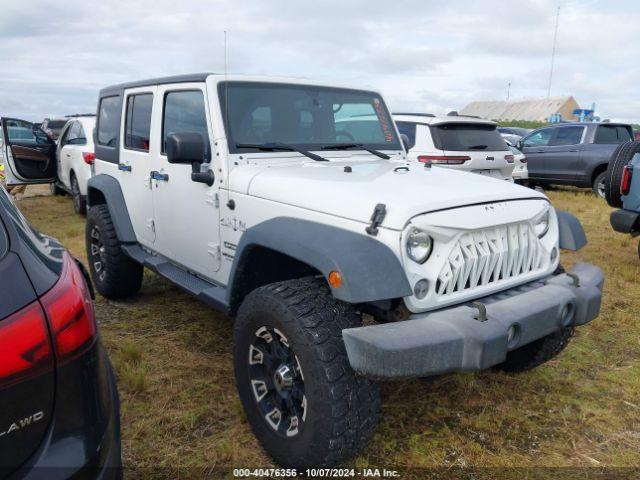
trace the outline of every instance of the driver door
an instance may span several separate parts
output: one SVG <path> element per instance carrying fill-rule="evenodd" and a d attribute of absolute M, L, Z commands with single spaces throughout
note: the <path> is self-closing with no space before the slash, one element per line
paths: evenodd
<path fill-rule="evenodd" d="M 0 157 L 5 163 L 5 176 L 7 185 L 50 183 L 55 180 L 57 168 L 56 159 L 56 143 L 42 130 L 31 123 L 23 120 L 3 117 L 0 120 L 2 126 L 0 138 L 0 149 L 2 153 Z"/>

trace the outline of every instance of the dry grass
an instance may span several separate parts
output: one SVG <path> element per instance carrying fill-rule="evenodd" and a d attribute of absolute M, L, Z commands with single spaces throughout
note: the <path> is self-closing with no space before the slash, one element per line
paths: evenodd
<path fill-rule="evenodd" d="M 606 271 L 605 300 L 600 318 L 581 329 L 568 349 L 556 360 L 529 373 L 518 375 L 488 372 L 382 384 L 382 422 L 373 442 L 352 464 L 361 467 L 385 465 L 402 469 L 413 467 L 637 467 L 640 463 L 640 305 L 639 261 L 635 241 L 613 232 L 607 220 L 611 209 L 587 191 L 559 190 L 548 192 L 556 207 L 572 211 L 584 224 L 590 244 L 578 254 L 564 254 L 563 262 L 567 267 L 580 260 L 595 263 Z M 263 467 L 271 464 L 252 435 L 244 419 L 234 385 L 231 355 L 232 331 L 230 319 L 215 312 L 158 277 L 147 272 L 141 294 L 128 302 L 95 301 L 103 339 L 109 350 L 117 372 L 122 403 L 124 461 L 128 467 Z M 85 259 L 83 218 L 74 214 L 69 198 L 40 197 L 23 199 L 20 206 L 35 227 L 60 239 L 77 257 Z"/>

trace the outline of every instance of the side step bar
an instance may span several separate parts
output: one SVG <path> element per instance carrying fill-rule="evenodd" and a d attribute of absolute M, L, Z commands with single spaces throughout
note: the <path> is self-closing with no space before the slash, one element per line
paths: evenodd
<path fill-rule="evenodd" d="M 227 300 L 227 289 L 207 281 L 175 265 L 169 261 L 161 257 L 150 254 L 144 250 L 137 244 L 126 244 L 121 246 L 126 255 L 146 267 L 175 284 L 190 294 L 195 296 L 218 310 L 228 313 L 229 307 Z"/>

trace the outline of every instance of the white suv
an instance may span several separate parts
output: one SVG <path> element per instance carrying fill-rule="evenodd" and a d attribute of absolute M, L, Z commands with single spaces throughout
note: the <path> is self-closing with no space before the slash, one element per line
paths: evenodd
<path fill-rule="evenodd" d="M 398 132 L 379 93 L 304 81 L 208 74 L 195 74 L 111 86 L 100 91 L 96 131 L 95 174 L 88 182 L 86 240 L 89 268 L 97 290 L 111 300 L 137 294 L 146 266 L 210 305 L 234 317 L 234 366 L 237 389 L 250 426 L 267 452 L 281 465 L 302 468 L 334 465 L 354 455 L 375 433 L 379 411 L 378 378 L 420 377 L 450 372 L 479 370 L 498 365 L 509 371 L 528 370 L 555 356 L 567 345 L 575 327 L 595 319 L 599 312 L 603 275 L 597 267 L 580 263 L 566 275 L 559 266 L 559 248 L 578 249 L 587 241 L 576 217 L 553 208 L 544 194 L 505 182 L 408 162 Z M 376 323 L 362 324 L 364 313 L 372 316 Z"/>
<path fill-rule="evenodd" d="M 54 186 L 56 194 L 61 190 L 68 192 L 73 198 L 75 213 L 86 214 L 86 205 L 87 183 L 92 174 L 92 167 L 95 156 L 92 136 L 95 125 L 95 115 L 79 115 L 73 117 L 66 123 L 61 132 L 57 145 L 58 179 Z"/>
<path fill-rule="evenodd" d="M 472 117 L 455 115 L 435 116 L 430 114 L 398 113 L 393 116 L 401 134 L 405 134 L 409 140 L 409 158 L 423 163 L 428 162 L 438 166 L 462 170 L 511 181 L 511 175 L 514 168 L 514 157 L 504 140 L 496 129 L 497 123 Z"/>

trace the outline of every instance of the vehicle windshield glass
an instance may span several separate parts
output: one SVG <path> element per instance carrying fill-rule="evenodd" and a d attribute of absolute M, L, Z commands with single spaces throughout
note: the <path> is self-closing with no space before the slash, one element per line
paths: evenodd
<path fill-rule="evenodd" d="M 498 132 L 495 125 L 485 124 L 452 122 L 432 127 L 434 140 L 437 148 L 448 151 L 504 151 L 508 150 L 507 146 L 504 140 Z"/>
<path fill-rule="evenodd" d="M 228 82 L 219 84 L 219 96 L 227 132 L 229 150 L 233 153 L 260 150 L 248 147 L 237 147 L 237 145 L 257 145 L 275 143 L 284 143 L 309 151 L 347 143 L 362 144 L 370 148 L 381 150 L 402 150 L 388 110 L 380 97 L 372 92 L 304 85 L 243 82 Z"/>

